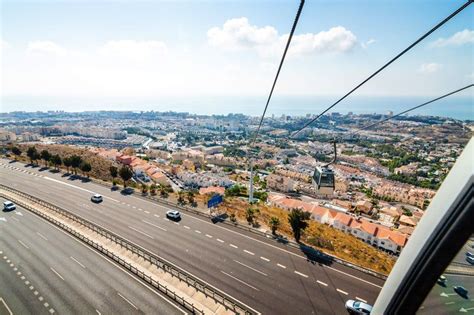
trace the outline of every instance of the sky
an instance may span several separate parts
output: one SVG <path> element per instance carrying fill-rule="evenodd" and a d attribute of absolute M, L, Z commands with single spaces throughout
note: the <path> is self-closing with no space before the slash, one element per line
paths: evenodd
<path fill-rule="evenodd" d="M 0 65 L 1 111 L 52 109 L 81 110 L 106 109 L 141 109 L 174 110 L 170 104 L 185 100 L 192 111 L 192 102 L 213 104 L 217 111 L 239 112 L 237 99 L 254 98 L 255 106 L 268 95 L 298 6 L 298 1 L 69 1 L 43 1 L 1 0 Z M 343 95 L 465 2 L 456 0 L 435 1 L 371 0 L 314 0 L 306 2 L 274 94 L 275 101 L 289 100 L 293 97 L 333 99 Z M 354 97 L 378 98 L 383 97 L 429 99 L 462 87 L 474 82 L 474 4 L 463 11 L 355 93 Z M 472 112 L 472 89 L 460 95 Z M 287 101 L 288 111 L 302 102 Z M 219 105 L 222 99 L 235 101 Z"/>

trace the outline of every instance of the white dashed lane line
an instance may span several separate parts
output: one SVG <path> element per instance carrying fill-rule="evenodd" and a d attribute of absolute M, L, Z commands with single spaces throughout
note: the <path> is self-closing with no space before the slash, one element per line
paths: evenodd
<path fill-rule="evenodd" d="M 195 230 L 196 233 L 201 234 L 201 231 L 197 230 Z"/>
<path fill-rule="evenodd" d="M 269 259 L 262 256 L 259 258 L 261 259 L 268 262 L 271 261 Z"/>
<path fill-rule="evenodd" d="M 168 231 L 166 229 L 160 226 L 154 224 L 145 220 L 143 220 L 141 221 L 151 226 L 155 227 L 164 231 Z"/>
<path fill-rule="evenodd" d="M 63 280 L 65 279 L 55 270 L 51 267 L 50 268 L 57 276 Z"/>
<path fill-rule="evenodd" d="M 327 287 L 328 285 L 328 284 L 319 280 L 317 280 L 317 284 L 318 282 L 319 284 Z"/>
<path fill-rule="evenodd" d="M 346 295 L 348 295 L 348 293 L 344 291 L 337 288 L 336 290 L 340 293 Z"/>
<path fill-rule="evenodd" d="M 356 296 L 356 299 L 364 303 L 367 303 L 367 301 Z"/>
<path fill-rule="evenodd" d="M 308 278 L 308 276 L 307 275 L 295 270 L 294 273 L 306 278 Z"/>
<path fill-rule="evenodd" d="M 29 248 L 25 243 L 20 240 L 17 241 L 21 244 L 21 245 L 27 249 L 29 249 Z"/>
<path fill-rule="evenodd" d="M 210 238 L 214 237 L 212 235 L 206 234 L 205 235 L 206 237 Z"/>
<path fill-rule="evenodd" d="M 250 255 L 256 255 L 252 252 L 247 250 L 243 250 L 244 252 Z"/>
<path fill-rule="evenodd" d="M 239 247 L 233 244 L 229 244 L 229 246 L 237 249 Z"/>
<path fill-rule="evenodd" d="M 267 274 L 261 271 L 254 268 L 243 263 L 236 260 L 233 261 L 247 268 L 256 272 L 265 276 L 269 276 Z"/>
<path fill-rule="evenodd" d="M 227 273 L 221 270 L 221 274 L 222 273 L 231 278 L 251 288 L 257 291 L 261 291 L 259 289 L 247 283 L 246 282 L 235 277 L 230 274 Z"/>
<path fill-rule="evenodd" d="M 137 229 L 130 226 L 128 226 L 129 228 L 139 233 L 148 237 L 152 239 L 154 239 L 154 237 Z"/>
<path fill-rule="evenodd" d="M 221 243 L 225 243 L 224 242 L 223 240 L 217 238 L 217 241 Z"/>
<path fill-rule="evenodd" d="M 281 268 L 286 269 L 286 266 L 282 265 L 278 263 L 277 266 Z"/>

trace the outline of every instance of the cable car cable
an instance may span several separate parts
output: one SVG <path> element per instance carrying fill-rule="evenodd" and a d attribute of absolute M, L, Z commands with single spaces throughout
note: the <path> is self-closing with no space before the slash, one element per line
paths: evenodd
<path fill-rule="evenodd" d="M 301 128 L 292 135 L 291 137 L 295 136 L 304 129 L 306 128 L 339 103 L 351 94 L 370 80 L 395 61 L 402 56 L 435 31 L 471 4 L 474 0 L 469 0 L 455 11 L 439 23 L 401 52 L 359 84 L 330 106 L 328 107 L 316 117 L 312 119 Z"/>

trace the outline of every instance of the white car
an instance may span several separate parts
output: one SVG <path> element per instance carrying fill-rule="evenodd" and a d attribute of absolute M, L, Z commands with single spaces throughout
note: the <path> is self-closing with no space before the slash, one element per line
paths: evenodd
<path fill-rule="evenodd" d="M 180 213 L 179 211 L 175 210 L 170 210 L 166 212 L 166 217 L 174 220 L 179 220 L 181 218 Z"/>
<path fill-rule="evenodd" d="M 347 310 L 350 314 L 370 314 L 372 310 L 372 306 L 368 304 L 358 301 L 352 300 L 348 300 L 345 305 L 345 306 Z"/>
<path fill-rule="evenodd" d="M 99 194 L 96 194 L 92 196 L 91 199 L 92 202 L 99 203 L 103 201 L 103 197 Z"/>
<path fill-rule="evenodd" d="M 4 207 L 2 208 L 6 211 L 11 211 L 16 209 L 16 205 L 13 202 L 9 201 L 5 201 L 3 204 Z"/>

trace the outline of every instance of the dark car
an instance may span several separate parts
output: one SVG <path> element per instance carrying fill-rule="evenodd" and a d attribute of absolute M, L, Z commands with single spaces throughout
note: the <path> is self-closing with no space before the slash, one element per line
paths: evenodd
<path fill-rule="evenodd" d="M 453 288 L 455 292 L 461 296 L 462 297 L 467 298 L 468 294 L 468 290 L 461 286 L 454 286 Z"/>

